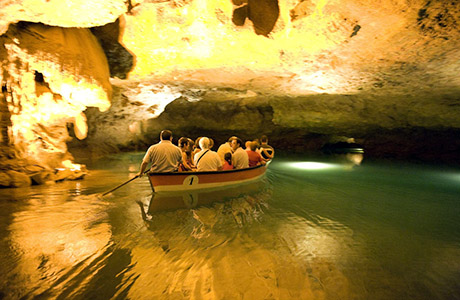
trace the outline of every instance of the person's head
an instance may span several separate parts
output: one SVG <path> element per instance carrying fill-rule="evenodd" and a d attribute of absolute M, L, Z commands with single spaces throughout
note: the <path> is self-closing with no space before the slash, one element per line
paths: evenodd
<path fill-rule="evenodd" d="M 263 144 L 268 143 L 268 137 L 266 135 L 262 135 L 260 139 L 260 142 L 263 143 Z"/>
<path fill-rule="evenodd" d="M 261 143 L 259 138 L 256 138 L 256 139 L 252 141 L 256 144 L 256 148 L 259 148 Z"/>
<path fill-rule="evenodd" d="M 163 130 L 162 132 L 161 130 L 160 136 L 160 140 L 170 140 L 171 142 L 172 138 L 172 132 L 169 130 Z"/>
<path fill-rule="evenodd" d="M 209 149 L 210 142 L 209 138 L 205 137 L 202 137 L 199 141 L 199 145 L 202 150 L 206 150 Z"/>
<path fill-rule="evenodd" d="M 232 156 L 231 152 L 228 152 L 224 154 L 224 157 L 225 161 L 226 161 L 230 164 L 232 164 Z"/>
<path fill-rule="evenodd" d="M 257 142 L 253 141 L 249 143 L 249 148 L 251 151 L 255 151 L 257 148 Z"/>
<path fill-rule="evenodd" d="M 188 143 L 188 148 L 189 148 L 188 150 L 192 151 L 195 145 L 195 143 L 192 139 L 188 138 L 187 137 Z"/>
<path fill-rule="evenodd" d="M 245 144 L 245 149 L 249 149 L 250 147 L 251 141 L 246 141 Z"/>
<path fill-rule="evenodd" d="M 235 136 L 233 136 L 229 138 L 227 142 L 230 144 L 231 144 L 232 140 L 237 139 L 237 137 Z"/>
<path fill-rule="evenodd" d="M 213 149 L 212 148 L 214 145 L 214 140 L 211 138 L 209 138 L 209 149 Z"/>
<path fill-rule="evenodd" d="M 241 139 L 239 138 L 235 138 L 237 139 L 233 139 L 231 143 L 232 149 L 235 150 L 239 148 L 240 146 L 241 148 L 242 143 L 243 143 Z"/>
<path fill-rule="evenodd" d="M 179 147 L 183 149 L 184 149 L 188 148 L 189 144 L 189 142 L 188 138 L 184 137 L 181 137 L 178 142 Z"/>
<path fill-rule="evenodd" d="M 199 142 L 202 137 L 198 137 L 195 141 L 195 148 L 200 148 L 201 149 L 201 147 L 200 147 Z"/>

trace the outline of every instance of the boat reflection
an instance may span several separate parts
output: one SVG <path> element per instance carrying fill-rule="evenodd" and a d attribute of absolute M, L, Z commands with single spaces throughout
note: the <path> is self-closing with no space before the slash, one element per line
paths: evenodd
<path fill-rule="evenodd" d="M 261 191 L 267 184 L 263 181 L 259 181 L 257 182 L 250 183 L 243 185 L 222 189 L 207 189 L 195 191 L 169 192 L 163 192 L 153 193 L 148 208 L 148 213 L 152 213 L 160 211 L 183 209 L 189 209 L 211 204 L 215 202 L 220 202 L 244 196 L 255 194 Z"/>
<path fill-rule="evenodd" d="M 266 197 L 261 197 L 268 192 L 268 183 L 264 180 L 260 180 L 260 181 L 249 183 L 243 185 L 225 188 L 215 189 L 207 189 L 195 191 L 169 192 L 161 192 L 153 193 L 151 198 L 147 206 L 141 203 L 141 212 L 144 220 L 149 221 L 153 215 L 161 213 L 182 210 L 188 210 L 192 209 L 196 210 L 202 207 L 212 206 L 215 203 L 221 203 L 226 204 L 235 202 L 235 200 L 243 200 L 252 206 L 260 204 Z"/>

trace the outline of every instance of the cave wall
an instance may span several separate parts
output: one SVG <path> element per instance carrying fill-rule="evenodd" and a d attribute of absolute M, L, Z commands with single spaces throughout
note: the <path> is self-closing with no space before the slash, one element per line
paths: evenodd
<path fill-rule="evenodd" d="M 53 167 L 70 155 L 67 147 L 84 154 L 93 149 L 97 156 L 114 151 L 140 149 L 155 141 L 161 128 L 171 128 L 181 135 L 213 135 L 219 142 L 231 134 L 239 134 L 246 140 L 267 132 L 277 147 L 295 151 L 314 150 L 332 138 L 343 136 L 361 139 L 376 156 L 413 156 L 413 148 L 417 154 L 427 150 L 431 139 L 452 156 L 456 154 L 460 124 L 460 15 L 458 1 L 426 1 L 296 0 L 114 1 L 32 1 L 4 2 L 0 9 L 0 51 L 2 94 L 0 101 L 1 157 L 29 156 Z"/>
<path fill-rule="evenodd" d="M 43 175 L 36 182 L 53 181 L 50 176 L 52 170 L 71 166 L 72 156 L 68 151 L 67 144 L 69 140 L 68 124 L 73 124 L 74 134 L 78 139 L 84 139 L 87 135 L 87 125 L 84 110 L 90 106 L 97 107 L 101 110 L 107 110 L 110 105 L 112 87 L 109 81 L 109 70 L 106 58 L 97 40 L 88 29 L 67 28 L 53 27 L 40 24 L 21 22 L 15 25 L 10 25 L 8 31 L 1 36 L 0 59 L 2 66 L 0 80 L 2 84 L 0 125 L 2 145 L 0 149 L 0 173 L 11 180 L 2 180 L 0 186 L 27 184 L 30 180 L 15 180 L 11 172 L 32 175 L 39 173 Z M 61 176 L 53 176 L 57 181 Z"/>
<path fill-rule="evenodd" d="M 458 103 L 447 107 L 441 104 L 433 106 L 428 114 L 417 98 L 401 103 L 399 96 L 392 99 L 353 95 L 318 95 L 295 97 L 260 96 L 250 91 L 225 88 L 209 90 L 177 85 L 171 91 L 176 97 L 163 108 L 160 116 L 149 115 L 145 112 L 156 113 L 158 106 L 133 100 L 129 91 L 135 87 L 119 87 L 115 89 L 112 106 L 108 111 L 101 113 L 94 109 L 87 111 L 89 131 L 88 138 L 81 141 L 74 139 L 70 144 L 70 148 L 73 153 L 83 153 L 97 157 L 120 151 L 145 151 L 149 145 L 157 142 L 160 131 L 166 128 L 172 130 L 176 142 L 182 135 L 194 139 L 200 136 L 211 136 L 218 145 L 234 134 L 245 140 L 252 140 L 264 134 L 269 136 L 271 144 L 280 150 L 293 153 L 320 153 L 322 148 L 326 143 L 351 138 L 364 146 L 367 157 L 382 158 L 392 158 L 441 162 L 452 162 L 459 163 L 460 137 L 458 111 L 452 108 L 459 107 L 458 98 L 446 99 L 449 103 Z M 161 82 L 148 87 L 152 94 L 164 91 Z"/>
<path fill-rule="evenodd" d="M 85 138 L 87 133 L 85 118 L 83 111 L 89 106 L 95 106 L 105 111 L 110 105 L 111 92 L 112 88 L 108 80 L 108 68 L 106 59 L 97 41 L 88 29 L 62 28 L 30 23 L 19 23 L 8 30 L 1 38 L 3 46 L 0 54 L 3 70 L 2 74 L 3 102 L 8 107 L 11 125 L 9 141 L 20 156 L 30 156 L 54 167 L 56 163 L 51 157 L 55 155 L 68 155 L 66 144 L 68 137 L 66 123 L 75 123 L 76 136 L 81 139 Z"/>
<path fill-rule="evenodd" d="M 86 27 L 101 26 L 114 21 L 122 14 L 126 11 L 126 5 L 124 0 L 106 0 L 74 1 L 50 0 L 45 1 L 35 0 L 29 0 L 27 1 L 1 1 L 0 16 L 0 35 L 6 32 L 10 24 L 14 24 L 20 21 L 24 21 L 68 28 L 73 27 Z"/>

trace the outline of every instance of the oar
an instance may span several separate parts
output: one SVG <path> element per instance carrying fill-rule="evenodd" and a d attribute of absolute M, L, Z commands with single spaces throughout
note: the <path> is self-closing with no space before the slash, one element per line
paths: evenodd
<path fill-rule="evenodd" d="M 123 183 L 108 191 L 102 194 L 102 196 L 104 196 L 116 190 L 121 187 L 138 178 L 139 178 L 139 175 L 136 175 L 136 176 Z"/>

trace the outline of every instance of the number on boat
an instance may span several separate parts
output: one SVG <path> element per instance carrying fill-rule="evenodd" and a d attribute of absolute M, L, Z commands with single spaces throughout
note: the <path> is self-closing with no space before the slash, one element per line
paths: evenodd
<path fill-rule="evenodd" d="M 190 175 L 186 177 L 183 181 L 183 185 L 190 186 L 192 186 L 197 185 L 199 180 L 198 181 L 198 176 L 194 175 Z"/>

